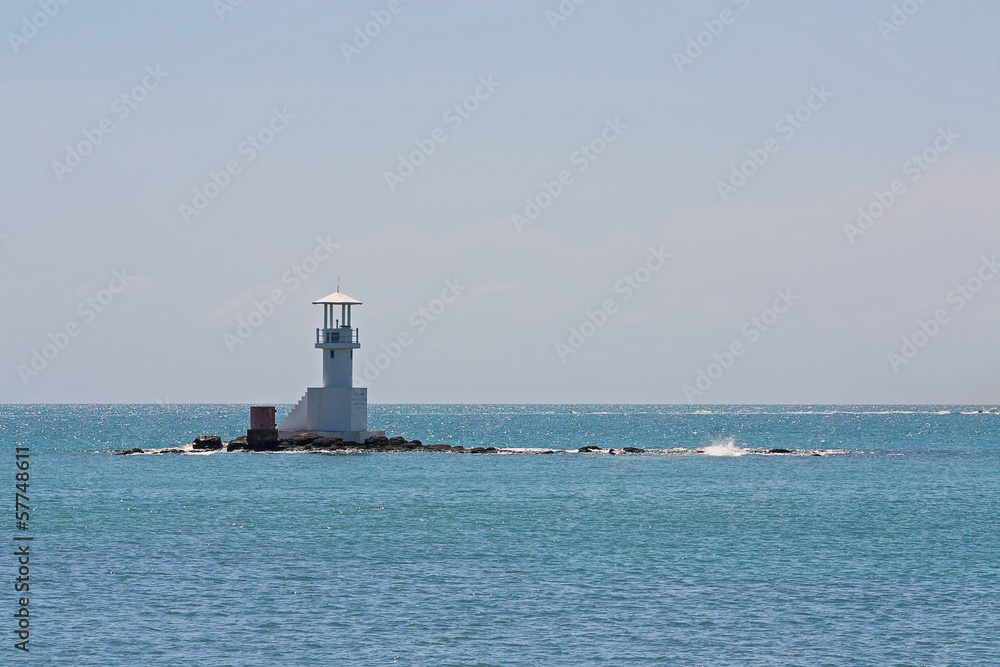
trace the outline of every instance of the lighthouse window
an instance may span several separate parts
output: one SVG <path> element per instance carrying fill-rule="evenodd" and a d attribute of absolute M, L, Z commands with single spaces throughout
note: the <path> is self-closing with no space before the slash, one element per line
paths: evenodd
<path fill-rule="evenodd" d="M 334 358 L 335 354 L 335 352 L 336 351 L 332 350 L 330 352 L 330 357 L 333 358 Z"/>

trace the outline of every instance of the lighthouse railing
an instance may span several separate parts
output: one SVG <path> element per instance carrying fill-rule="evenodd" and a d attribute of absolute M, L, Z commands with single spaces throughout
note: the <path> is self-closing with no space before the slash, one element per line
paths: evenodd
<path fill-rule="evenodd" d="M 338 328 L 317 328 L 316 333 L 316 340 L 317 344 L 332 343 L 349 343 L 358 344 L 358 328 L 340 327 Z"/>

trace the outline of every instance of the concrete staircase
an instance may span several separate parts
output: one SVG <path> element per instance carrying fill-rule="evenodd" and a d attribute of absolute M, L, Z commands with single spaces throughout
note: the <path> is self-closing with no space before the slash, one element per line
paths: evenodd
<path fill-rule="evenodd" d="M 308 423 L 308 418 L 306 402 L 307 394 L 303 396 L 278 427 L 278 431 L 285 431 L 306 430 Z"/>

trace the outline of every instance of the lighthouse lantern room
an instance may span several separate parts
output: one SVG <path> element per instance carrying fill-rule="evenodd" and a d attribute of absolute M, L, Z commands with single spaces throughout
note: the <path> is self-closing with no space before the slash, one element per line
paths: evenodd
<path fill-rule="evenodd" d="M 353 351 L 360 348 L 357 328 L 352 328 L 351 307 L 362 303 L 338 291 L 312 303 L 323 306 L 323 327 L 317 329 L 315 347 L 321 351 L 323 358 L 323 386 L 309 388 L 278 428 L 281 437 L 304 432 L 316 433 L 325 437 L 339 437 L 346 441 L 362 443 L 371 436 L 384 435 L 384 431 L 367 431 L 367 388 L 353 387 Z"/>

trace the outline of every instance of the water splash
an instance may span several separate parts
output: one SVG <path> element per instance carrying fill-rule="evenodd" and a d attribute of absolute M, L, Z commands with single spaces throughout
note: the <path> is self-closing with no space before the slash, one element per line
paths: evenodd
<path fill-rule="evenodd" d="M 699 451 L 706 456 L 728 457 L 740 457 L 750 452 L 740 447 L 735 444 L 734 438 L 730 437 L 723 439 L 716 439 L 708 446 Z"/>

